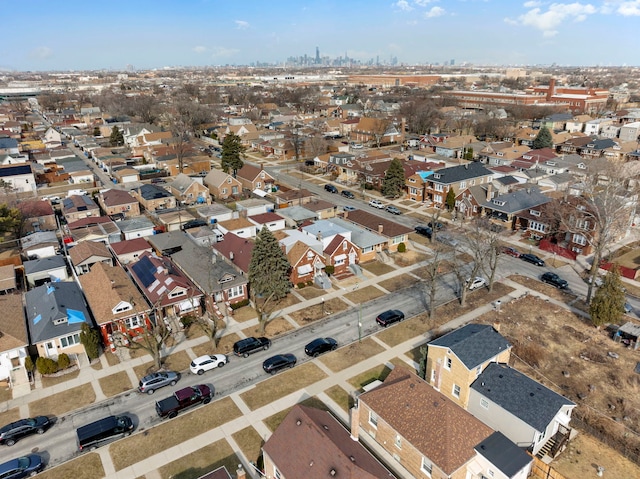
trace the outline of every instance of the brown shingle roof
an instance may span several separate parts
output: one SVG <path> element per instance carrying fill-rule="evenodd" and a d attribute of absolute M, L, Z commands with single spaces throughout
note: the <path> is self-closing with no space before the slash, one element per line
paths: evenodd
<path fill-rule="evenodd" d="M 344 219 L 350 222 L 361 226 L 369 230 L 387 237 L 392 238 L 400 235 L 407 234 L 413 231 L 412 229 L 363 210 L 358 209 L 353 211 L 348 212 Z"/>
<path fill-rule="evenodd" d="M 111 258 L 111 255 L 106 245 L 101 242 L 85 241 L 78 244 L 69 250 L 69 255 L 73 264 L 78 265 L 95 255 L 104 258 Z"/>
<path fill-rule="evenodd" d="M 381 386 L 360 395 L 359 400 L 371 408 L 376 414 L 422 454 L 446 473 L 450 475 L 475 456 L 474 447 L 491 435 L 494 431 L 406 368 L 396 366 Z"/>
<path fill-rule="evenodd" d="M 125 191 L 117 189 L 111 189 L 106 191 L 102 195 L 103 197 L 103 201 L 106 206 L 115 206 L 135 203 L 138 201 L 131 195 Z"/>
<path fill-rule="evenodd" d="M 0 309 L 3 313 L 0 316 L 0 352 L 2 352 L 28 345 L 26 325 L 23 308 L 21 293 L 0 295 Z"/>

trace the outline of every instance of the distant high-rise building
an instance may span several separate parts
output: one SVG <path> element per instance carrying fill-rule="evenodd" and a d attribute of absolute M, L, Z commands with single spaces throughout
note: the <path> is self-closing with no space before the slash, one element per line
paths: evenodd
<path fill-rule="evenodd" d="M 318 64 L 320 63 L 320 56 L 319 47 L 316 47 L 316 52 L 315 63 Z"/>
<path fill-rule="evenodd" d="M 451 59 L 450 64 L 451 66 L 455 65 L 455 59 Z"/>

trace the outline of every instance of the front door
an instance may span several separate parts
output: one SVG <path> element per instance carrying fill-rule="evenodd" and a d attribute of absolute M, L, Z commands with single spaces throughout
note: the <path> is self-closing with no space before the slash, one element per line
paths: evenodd
<path fill-rule="evenodd" d="M 57 357 L 57 351 L 55 346 L 55 342 L 51 341 L 44 343 L 44 345 L 45 353 L 46 357 L 53 358 Z"/>

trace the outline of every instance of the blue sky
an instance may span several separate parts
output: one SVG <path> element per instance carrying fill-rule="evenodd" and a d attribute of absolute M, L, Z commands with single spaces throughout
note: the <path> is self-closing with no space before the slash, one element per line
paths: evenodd
<path fill-rule="evenodd" d="M 377 58 L 386 61 L 393 57 L 406 64 L 443 63 L 455 59 L 456 65 L 465 62 L 482 65 L 640 65 L 640 51 L 637 34 L 640 26 L 640 0 L 571 1 L 463 0 L 163 0 L 110 0 L 106 2 L 67 0 L 24 0 L 20 2 L 0 0 L 3 12 L 4 40 L 0 44 L 0 69 L 24 71 L 122 69 L 131 64 L 139 70 L 169 66 L 245 65 L 255 62 L 284 62 L 289 56 L 314 55 L 317 46 L 322 56 L 345 56 L 363 61 Z"/>

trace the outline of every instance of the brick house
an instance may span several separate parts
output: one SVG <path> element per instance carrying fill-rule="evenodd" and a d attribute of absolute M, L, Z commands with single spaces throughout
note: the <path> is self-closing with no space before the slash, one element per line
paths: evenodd
<path fill-rule="evenodd" d="M 84 241 L 69 249 L 69 256 L 73 267 L 77 275 L 82 275 L 90 271 L 95 263 L 103 263 L 109 265 L 113 265 L 113 257 L 105 244 L 101 242 L 91 241 Z"/>
<path fill-rule="evenodd" d="M 153 212 L 155 211 L 167 209 L 172 209 L 176 207 L 176 199 L 173 195 L 163 188 L 150 184 L 144 184 L 131 190 L 131 194 L 136 198 L 144 210 Z"/>
<path fill-rule="evenodd" d="M 440 169 L 425 177 L 425 199 L 433 202 L 435 206 L 442 208 L 446 206 L 446 199 L 449 190 L 453 189 L 456 197 L 460 191 L 477 184 L 483 184 L 491 181 L 493 173 L 482 164 L 478 162 L 468 162 L 461 165 Z"/>
<path fill-rule="evenodd" d="M 210 193 L 215 199 L 226 200 L 233 196 L 236 196 L 242 193 L 242 183 L 231 175 L 220 170 L 214 169 L 209 172 L 204 179 L 204 183 L 208 188 Z"/>
<path fill-rule="evenodd" d="M 302 241 L 297 241 L 289 246 L 283 246 L 284 251 L 291 266 L 290 275 L 290 280 L 293 285 L 297 285 L 303 283 L 313 282 L 319 276 L 324 275 L 325 261 L 323 254 Z"/>
<path fill-rule="evenodd" d="M 22 228 L 21 234 L 31 233 L 43 231 L 55 231 L 57 227 L 54 210 L 50 202 L 41 200 L 24 200 L 16 205 L 24 220 Z"/>
<path fill-rule="evenodd" d="M 188 206 L 199 205 L 207 205 L 211 203 L 211 197 L 209 191 L 209 189 L 196 179 L 182 173 L 177 175 L 175 179 L 169 185 L 169 191 L 183 204 Z"/>
<path fill-rule="evenodd" d="M 243 188 L 252 191 L 257 190 L 270 191 L 275 183 L 275 178 L 262 168 L 246 163 L 236 172 L 236 177 L 241 183 Z"/>
<path fill-rule="evenodd" d="M 105 191 L 100 192 L 97 197 L 98 203 L 105 215 L 109 216 L 119 214 L 121 214 L 125 217 L 140 216 L 140 205 L 134 197 L 126 191 L 118 189 L 110 189 Z"/>
<path fill-rule="evenodd" d="M 100 210 L 97 204 L 87 195 L 72 195 L 62 200 L 62 212 L 68 224 L 77 220 L 88 217 L 96 217 L 100 216 Z"/>
<path fill-rule="evenodd" d="M 355 224 L 384 237 L 388 239 L 384 247 L 390 252 L 396 252 L 399 244 L 407 242 L 409 233 L 413 232 L 413 229 L 390 220 L 388 220 L 379 216 L 360 209 L 344 213 L 343 217 L 345 221 Z"/>

